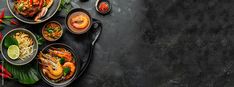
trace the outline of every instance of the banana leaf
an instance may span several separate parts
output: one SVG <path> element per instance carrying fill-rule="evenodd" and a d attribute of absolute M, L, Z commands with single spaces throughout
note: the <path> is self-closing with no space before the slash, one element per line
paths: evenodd
<path fill-rule="evenodd" d="M 10 64 L 6 62 L 3 63 L 5 64 L 3 64 L 6 69 L 13 75 L 13 79 L 17 80 L 18 82 L 22 84 L 26 84 L 31 85 L 29 84 L 34 84 L 39 81 L 40 77 L 38 72 L 37 71 L 37 66 L 35 63 L 33 66 L 33 63 L 22 66 L 15 66 Z"/>

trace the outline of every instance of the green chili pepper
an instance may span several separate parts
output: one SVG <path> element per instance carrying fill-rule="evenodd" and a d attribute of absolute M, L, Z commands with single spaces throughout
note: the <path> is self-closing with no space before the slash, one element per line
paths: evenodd
<path fill-rule="evenodd" d="M 14 18 L 14 16 L 4 16 L 4 19 L 10 19 Z"/>

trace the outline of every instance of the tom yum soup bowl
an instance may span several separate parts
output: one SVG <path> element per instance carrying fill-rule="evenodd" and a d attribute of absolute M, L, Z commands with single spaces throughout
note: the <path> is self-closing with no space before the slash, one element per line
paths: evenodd
<path fill-rule="evenodd" d="M 48 41 L 56 41 L 61 38 L 63 34 L 63 30 L 62 26 L 59 22 L 55 21 L 51 21 L 47 23 L 43 26 L 42 30 L 42 34 L 44 38 Z"/>
<path fill-rule="evenodd" d="M 52 86 L 56 86 L 61 87 L 67 86 L 73 82 L 76 79 L 80 69 L 80 59 L 76 57 L 74 52 L 72 48 L 69 46 L 62 43 L 52 43 L 41 50 L 38 54 L 38 66 L 39 72 L 42 77 L 43 81 Z"/>
<path fill-rule="evenodd" d="M 85 10 L 81 8 L 76 8 L 72 10 L 68 13 L 68 14 L 66 18 L 66 25 L 69 31 L 74 34 L 81 34 L 85 33 L 90 29 L 93 24 L 92 18 L 88 11 Z"/>
<path fill-rule="evenodd" d="M 6 61 L 13 65 L 23 65 L 27 64 L 32 61 L 35 57 L 37 53 L 38 49 L 38 43 L 36 38 L 34 34 L 28 30 L 23 28 L 17 28 L 8 32 L 3 38 L 1 45 L 1 52 L 3 56 Z"/>

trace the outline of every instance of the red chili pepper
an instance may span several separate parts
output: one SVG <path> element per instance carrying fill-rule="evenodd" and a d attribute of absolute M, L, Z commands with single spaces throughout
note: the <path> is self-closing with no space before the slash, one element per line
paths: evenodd
<path fill-rule="evenodd" d="M 0 42 L 1 42 L 3 38 L 3 35 L 0 31 Z M 0 65 L 0 67 L 1 67 L 1 66 Z"/>
<path fill-rule="evenodd" d="M 30 4 L 33 5 L 33 0 L 30 0 Z"/>
<path fill-rule="evenodd" d="M 11 80 L 11 76 L 8 75 L 3 73 L 0 73 L 0 76 L 6 79 L 6 78 L 10 78 Z"/>
<path fill-rule="evenodd" d="M 0 70 L 2 70 L 2 72 L 6 74 L 10 77 L 12 76 L 10 72 L 6 71 L 8 70 L 6 69 L 0 64 Z"/>
<path fill-rule="evenodd" d="M 18 25 L 18 23 L 13 19 L 9 21 L 11 22 L 10 23 L 13 25 Z"/>
<path fill-rule="evenodd" d="M 1 12 L 0 19 L 4 18 L 5 12 L 5 8 L 3 8 L 3 10 Z"/>
<path fill-rule="evenodd" d="M 0 18 L 0 24 L 4 23 L 3 22 L 2 18 L 1 20 Z"/>

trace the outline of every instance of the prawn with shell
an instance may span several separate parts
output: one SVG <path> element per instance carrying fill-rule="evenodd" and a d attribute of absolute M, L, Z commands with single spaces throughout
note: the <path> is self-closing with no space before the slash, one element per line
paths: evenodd
<path fill-rule="evenodd" d="M 72 53 L 67 50 L 64 48 L 58 48 L 52 47 L 50 48 L 49 48 L 47 53 L 44 53 L 41 51 L 38 56 L 40 62 L 41 70 L 44 75 L 45 76 L 52 81 L 56 83 L 68 80 L 69 79 L 73 76 L 76 70 L 75 59 L 74 61 Z"/>

